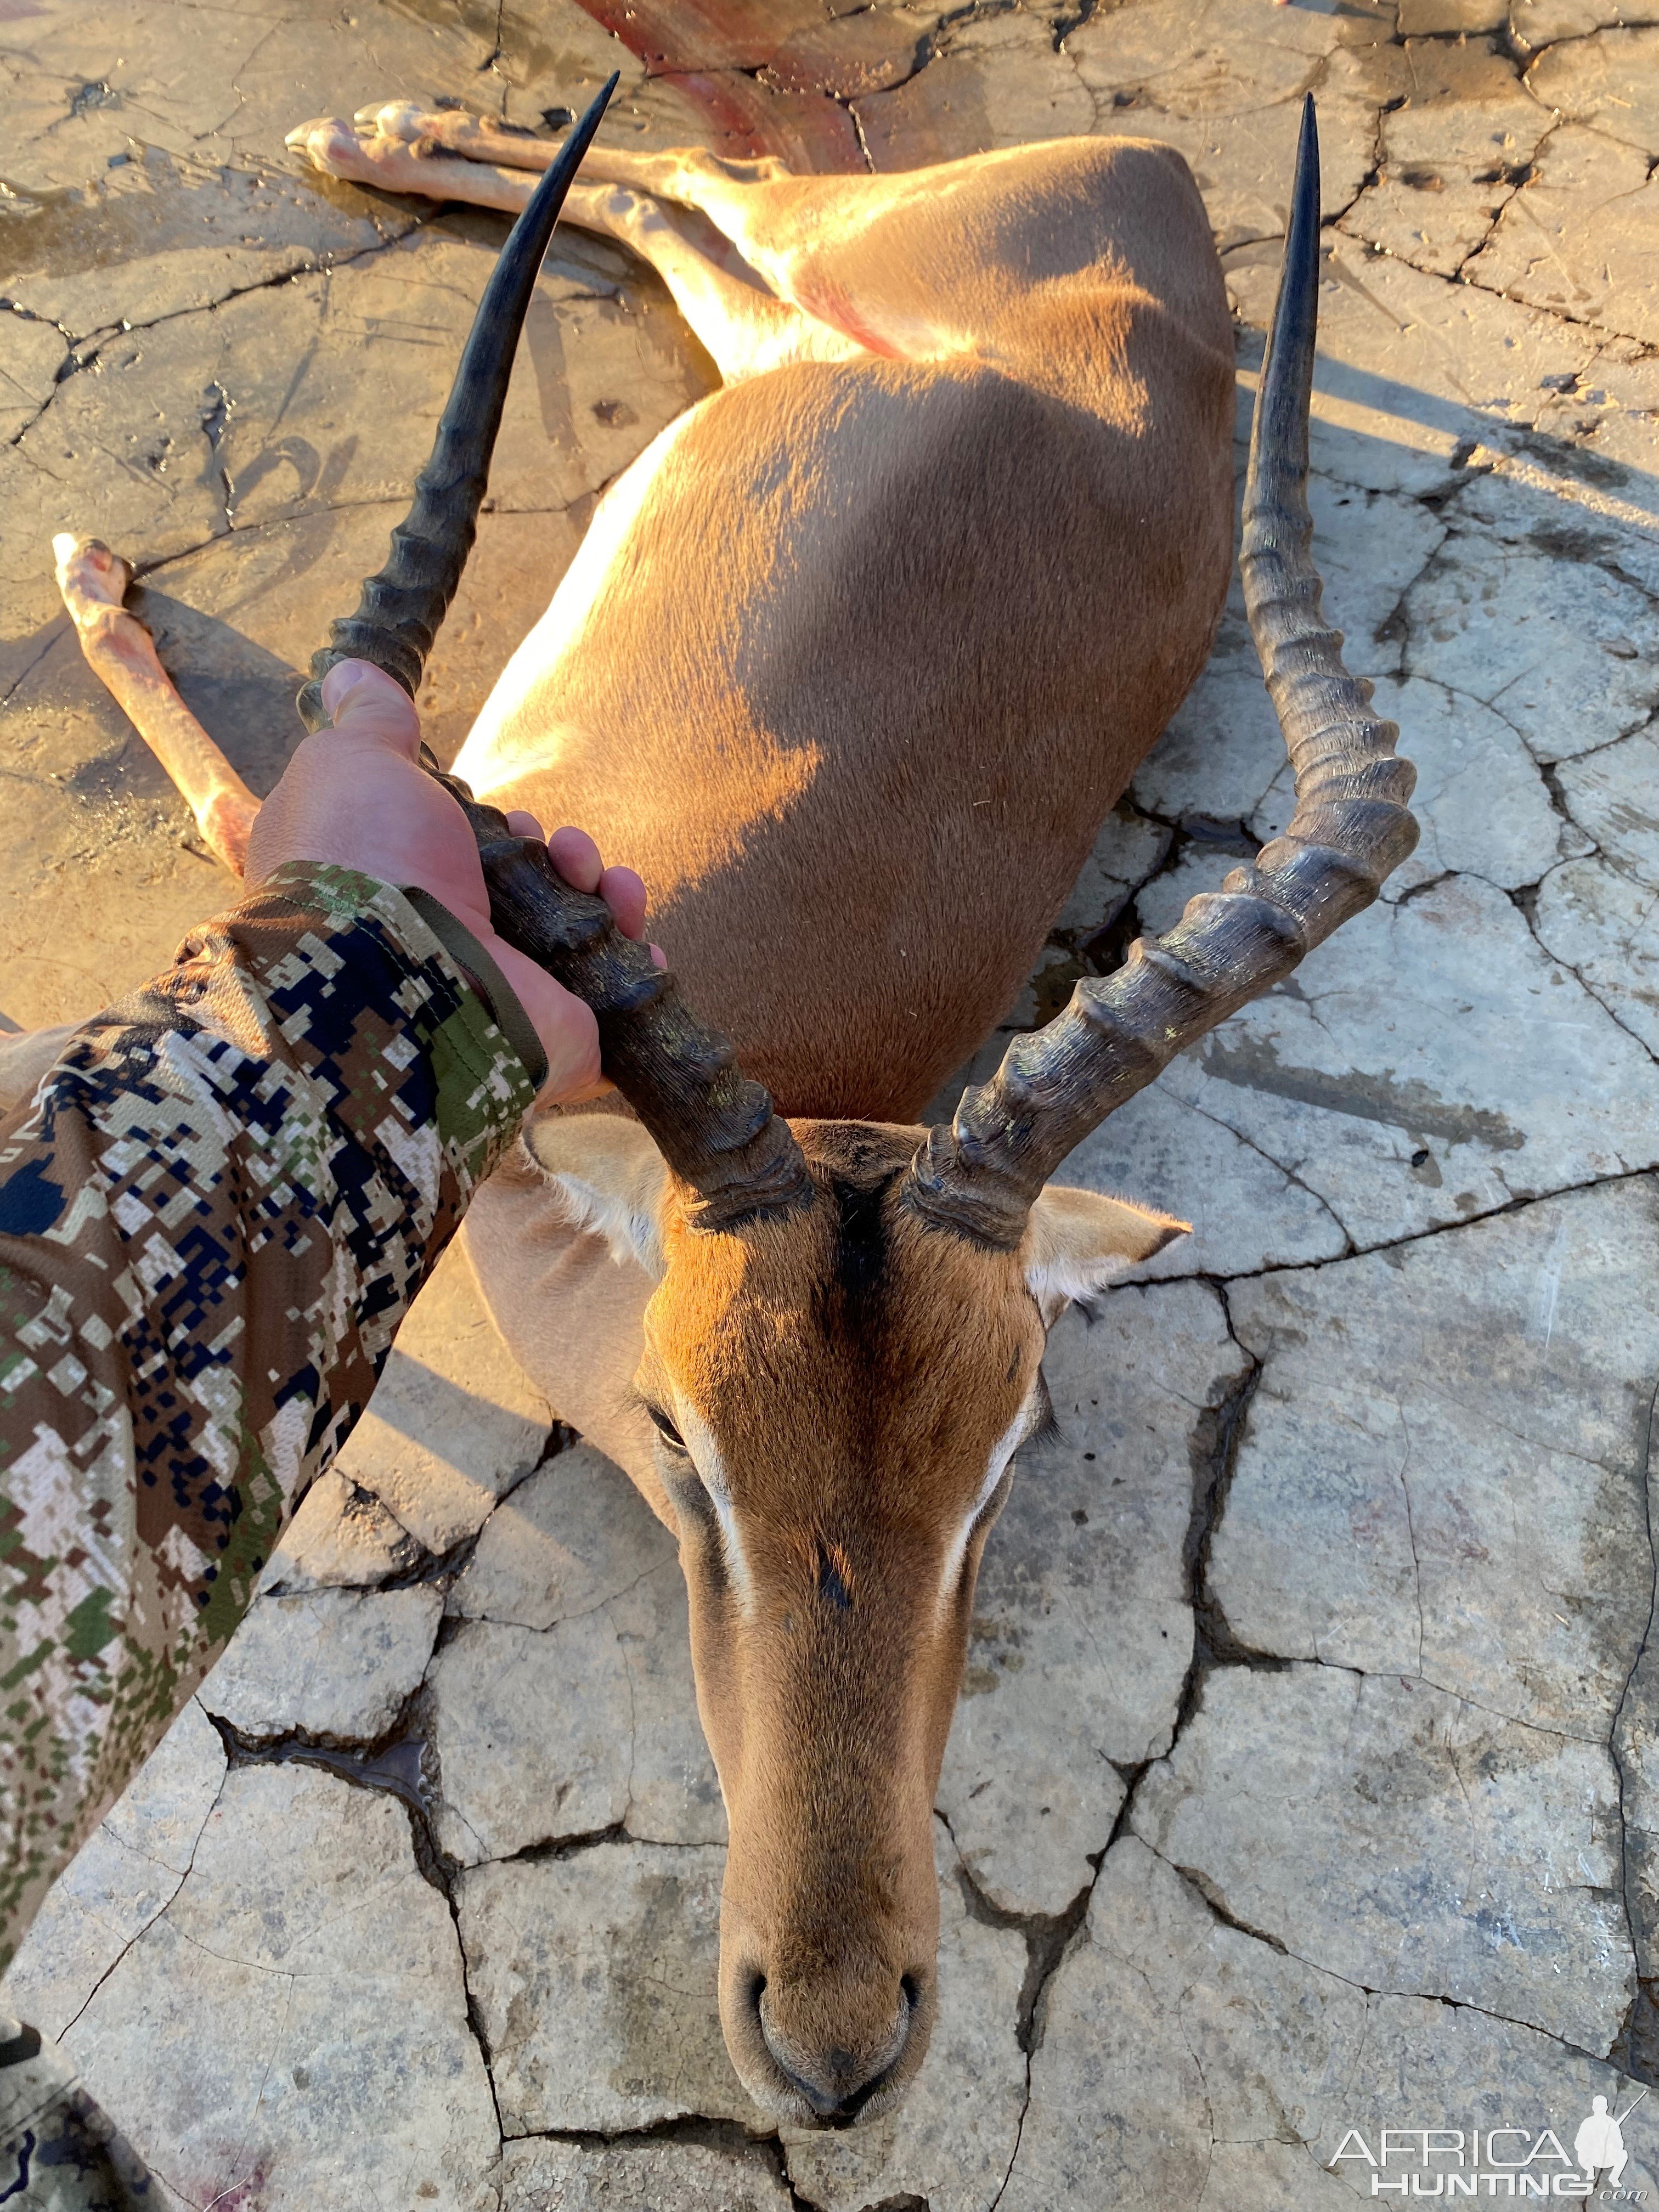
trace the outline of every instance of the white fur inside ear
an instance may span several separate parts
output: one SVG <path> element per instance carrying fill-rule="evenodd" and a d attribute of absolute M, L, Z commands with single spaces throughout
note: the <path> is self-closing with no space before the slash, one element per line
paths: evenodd
<path fill-rule="evenodd" d="M 537 1164 L 558 1187 L 571 1224 L 605 1237 L 617 1263 L 640 1265 L 653 1280 L 661 1279 L 665 1266 L 660 1224 L 669 1170 L 653 1139 L 638 1122 L 613 1115 L 550 1115 L 532 1123 L 526 1133 L 526 1143 Z"/>
<path fill-rule="evenodd" d="M 1047 1325 L 1051 1325 L 1068 1304 L 1090 1297 L 1129 1267 L 1153 1255 L 1177 1237 L 1188 1233 L 1189 1224 L 1103 1194 L 1066 1187 L 1046 1186 L 1033 1208 L 1020 1252 L 1028 1285 Z"/>

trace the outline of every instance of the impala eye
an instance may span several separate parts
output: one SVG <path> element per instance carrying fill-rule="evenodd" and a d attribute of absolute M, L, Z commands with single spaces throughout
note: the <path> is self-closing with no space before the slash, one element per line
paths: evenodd
<path fill-rule="evenodd" d="M 689 1455 L 684 1439 L 676 1425 L 667 1414 L 653 1405 L 647 1404 L 646 1411 L 668 1449 L 678 1454 Z"/>

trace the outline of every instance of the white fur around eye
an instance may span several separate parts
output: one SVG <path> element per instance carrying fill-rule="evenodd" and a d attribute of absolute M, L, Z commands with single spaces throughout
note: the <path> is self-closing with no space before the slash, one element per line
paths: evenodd
<path fill-rule="evenodd" d="M 690 1459 L 713 1505 L 719 1525 L 727 1572 L 740 1607 L 746 1613 L 752 1608 L 753 1580 L 737 1522 L 726 1469 L 714 1434 L 696 1408 L 676 1393 L 675 1418 Z"/>
<path fill-rule="evenodd" d="M 1042 1380 L 1040 1370 L 1012 1421 L 991 1449 L 984 1477 L 974 1502 L 963 1517 L 947 1550 L 939 1584 L 937 1613 L 941 1625 L 946 1618 L 957 1587 L 967 1547 L 975 1525 L 1006 1471 L 1010 1461 L 1041 1418 Z"/>

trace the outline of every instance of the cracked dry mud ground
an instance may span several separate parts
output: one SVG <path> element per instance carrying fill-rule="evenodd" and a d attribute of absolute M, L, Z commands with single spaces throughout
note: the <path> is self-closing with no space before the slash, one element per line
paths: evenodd
<path fill-rule="evenodd" d="M 77 653 L 50 586 L 50 532 L 96 527 L 139 562 L 143 609 L 193 704 L 261 789 L 293 741 L 295 673 L 380 550 L 417 463 L 501 226 L 299 174 L 281 147 L 289 123 L 385 95 L 447 98 L 538 129 L 620 65 L 619 135 L 880 169 L 1060 132 L 1132 130 L 1178 144 L 1205 190 L 1237 313 L 1242 432 L 1278 263 L 1298 95 L 1320 95 L 1328 222 L 1312 493 L 1328 605 L 1419 766 L 1423 844 L 1381 903 L 1089 1139 L 1066 1171 L 1192 1218 L 1194 1237 L 1056 1332 L 1048 1363 L 1060 1434 L 1029 1455 L 988 1555 L 939 1805 L 942 2015 L 927 2069 L 900 2113 L 867 2132 L 779 2139 L 760 2128 L 723 2056 L 713 1990 L 723 1814 L 696 1723 L 672 1548 L 618 1474 L 559 1425 L 495 1340 L 457 1255 L 423 1294 L 359 1435 L 308 1501 L 231 1652 L 60 1885 L 11 1977 L 12 2002 L 65 2044 L 178 2206 L 540 2212 L 558 2206 L 1298 2212 L 1370 2192 L 1364 2164 L 1330 2165 L 1351 2127 L 1576 2129 L 1591 2099 L 1659 2081 L 1659 1684 L 1647 1459 L 1656 1382 L 1659 1005 L 1659 18 L 1603 0 L 928 6 L 392 0 L 243 6 L 0 0 L 0 300 L 3 1016 L 25 1026 L 81 1014 L 149 971 L 231 888 Z M 480 547 L 422 700 L 440 747 L 452 747 L 578 540 L 597 489 L 713 376 L 655 283 L 617 251 L 563 239 L 536 299 Z M 1109 824 L 1009 1026 L 1036 1019 L 1285 819 L 1283 757 L 1235 595 L 1209 669 Z M 1656 2191 L 1652 2101 L 1630 2119 L 1626 2190 Z"/>

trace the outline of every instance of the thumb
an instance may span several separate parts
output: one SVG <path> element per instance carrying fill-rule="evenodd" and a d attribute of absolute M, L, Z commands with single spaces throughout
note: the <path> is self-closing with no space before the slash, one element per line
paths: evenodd
<path fill-rule="evenodd" d="M 321 697 L 337 732 L 384 744 L 412 762 L 419 756 L 420 721 L 413 701 L 394 679 L 366 660 L 352 659 L 340 662 L 329 671 L 321 685 Z"/>

